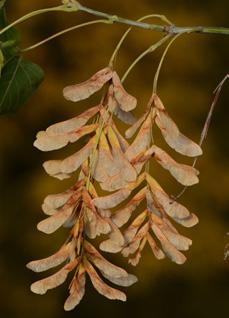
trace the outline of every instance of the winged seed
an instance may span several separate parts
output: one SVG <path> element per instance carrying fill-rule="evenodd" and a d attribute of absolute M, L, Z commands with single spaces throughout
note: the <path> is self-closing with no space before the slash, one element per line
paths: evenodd
<path fill-rule="evenodd" d="M 63 93 L 65 99 L 75 102 L 86 99 L 96 92 L 100 90 L 104 85 L 106 83 L 112 78 L 113 74 L 112 70 L 108 67 L 101 70 L 94 74 L 91 78 L 86 81 L 79 84 L 73 85 L 68 86 L 64 88 Z"/>

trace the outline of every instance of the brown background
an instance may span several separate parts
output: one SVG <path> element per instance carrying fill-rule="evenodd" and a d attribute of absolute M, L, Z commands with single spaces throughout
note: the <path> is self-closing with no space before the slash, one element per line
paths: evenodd
<path fill-rule="evenodd" d="M 72 32 L 24 55 L 41 65 L 46 73 L 46 78 L 39 90 L 22 109 L 15 114 L 0 117 L 0 186 L 1 190 L 0 243 L 0 309 L 1 317 L 11 318 L 22 317 L 103 317 L 167 317 L 182 318 L 229 317 L 229 262 L 223 260 L 224 247 L 229 237 L 225 236 L 229 228 L 229 171 L 228 164 L 229 152 L 228 107 L 229 103 L 228 84 L 226 84 L 216 110 L 208 138 L 204 146 L 204 156 L 199 160 L 198 167 L 201 172 L 200 184 L 187 191 L 180 201 L 199 215 L 200 223 L 195 228 L 181 231 L 193 239 L 193 246 L 187 254 L 188 260 L 184 266 L 178 266 L 168 261 L 156 261 L 149 250 L 144 251 L 142 259 L 138 267 L 130 270 L 136 273 L 140 279 L 139 283 L 127 290 L 129 298 L 127 303 L 112 302 L 97 294 L 88 283 L 86 295 L 80 305 L 74 312 L 66 313 L 62 310 L 64 300 L 67 295 L 67 284 L 43 296 L 33 295 L 29 289 L 29 284 L 40 276 L 25 269 L 25 264 L 30 260 L 44 257 L 54 252 L 65 238 L 66 233 L 61 231 L 49 237 L 36 231 L 36 223 L 43 218 L 40 205 L 44 196 L 65 188 L 70 183 L 53 180 L 44 173 L 41 164 L 44 160 L 54 158 L 54 153 L 41 153 L 32 146 L 36 132 L 55 122 L 77 114 L 96 101 L 98 97 L 79 104 L 67 103 L 62 96 L 62 89 L 65 85 L 86 79 L 94 72 L 106 65 L 118 40 L 127 27 L 119 25 L 108 26 L 99 25 Z M 213 89 L 229 70 L 228 55 L 229 36 L 199 35 L 185 35 L 173 45 L 164 64 L 159 82 L 159 92 L 170 113 L 185 133 L 197 141 L 212 98 Z M 135 0 L 117 1 L 82 0 L 82 3 L 97 9 L 136 19 L 149 13 L 164 13 L 177 25 L 202 25 L 229 26 L 229 5 L 227 0 L 211 1 L 165 1 Z M 22 32 L 22 47 L 28 46 L 61 29 L 91 18 L 85 14 L 49 13 L 26 22 L 18 27 Z M 150 95 L 154 73 L 162 52 L 161 50 L 145 58 L 128 77 L 126 88 L 139 99 L 137 115 L 142 112 Z M 134 58 L 160 36 L 149 31 L 133 30 L 120 53 L 116 65 L 118 72 L 122 74 Z M 17 1 L 9 0 L 8 14 L 10 21 L 32 10 L 49 6 L 59 5 L 58 0 L 23 0 Z M 168 174 L 157 169 L 153 173 L 157 176 L 163 186 L 175 194 L 180 188 Z M 123 263 L 122 257 L 117 256 L 116 261 Z"/>

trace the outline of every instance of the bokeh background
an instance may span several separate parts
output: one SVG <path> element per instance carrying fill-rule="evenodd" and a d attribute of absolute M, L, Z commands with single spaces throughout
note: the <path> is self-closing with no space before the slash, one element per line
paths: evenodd
<path fill-rule="evenodd" d="M 187 254 L 188 260 L 184 266 L 176 265 L 167 260 L 156 261 L 149 250 L 145 250 L 141 261 L 138 267 L 130 270 L 138 275 L 140 282 L 127 290 L 129 300 L 125 303 L 109 301 L 95 292 L 88 283 L 86 295 L 80 305 L 74 312 L 64 313 L 63 304 L 67 294 L 67 284 L 42 296 L 32 294 L 29 289 L 29 285 L 40 276 L 26 269 L 25 265 L 28 261 L 44 257 L 53 253 L 65 239 L 65 230 L 49 236 L 36 231 L 36 223 L 44 217 L 40 208 L 40 204 L 46 194 L 61 191 L 71 183 L 53 180 L 44 173 L 41 165 L 44 160 L 55 158 L 54 153 L 41 153 L 32 146 L 37 131 L 42 130 L 54 122 L 66 119 L 79 113 L 84 109 L 98 100 L 98 96 L 84 102 L 75 104 L 64 101 L 62 94 L 62 88 L 68 84 L 85 80 L 92 74 L 106 65 L 118 40 L 126 28 L 122 25 L 97 25 L 74 31 L 24 55 L 43 67 L 46 73 L 45 81 L 29 102 L 15 114 L 1 116 L 0 121 L 0 254 L 0 316 L 5 318 L 30 317 L 42 318 L 51 317 L 59 318 L 66 317 L 135 317 L 182 318 L 229 317 L 229 261 L 224 261 L 224 247 L 229 239 L 226 234 L 229 230 L 229 131 L 228 126 L 229 106 L 229 83 L 226 83 L 216 109 L 207 141 L 203 147 L 204 155 L 197 164 L 201 172 L 200 184 L 186 192 L 180 201 L 199 215 L 200 223 L 194 229 L 180 231 L 193 239 L 193 246 Z M 183 131 L 197 141 L 213 96 L 212 91 L 229 70 L 228 50 L 229 36 L 192 34 L 184 36 L 177 40 L 169 52 L 159 80 L 159 92 L 168 110 Z M 177 25 L 209 25 L 229 27 L 229 0 L 176 1 L 120 0 L 101 1 L 97 0 L 82 0 L 82 4 L 111 13 L 135 19 L 147 14 L 156 13 L 164 14 Z M 83 14 L 49 13 L 32 19 L 19 26 L 22 33 L 21 47 L 26 47 L 66 27 L 91 19 L 89 15 Z M 160 49 L 140 62 L 126 81 L 126 88 L 138 98 L 139 102 L 136 116 L 142 112 L 151 93 L 153 77 L 162 52 Z M 137 55 L 158 39 L 160 35 L 153 32 L 134 29 L 119 54 L 116 65 L 118 71 L 121 75 Z M 8 7 L 8 14 L 10 22 L 28 12 L 36 9 L 60 4 L 58 0 L 22 0 L 18 1 L 10 0 Z M 176 193 L 181 189 L 170 176 L 155 166 L 153 172 L 164 187 L 172 193 Z M 118 255 L 115 261 L 125 264 Z"/>

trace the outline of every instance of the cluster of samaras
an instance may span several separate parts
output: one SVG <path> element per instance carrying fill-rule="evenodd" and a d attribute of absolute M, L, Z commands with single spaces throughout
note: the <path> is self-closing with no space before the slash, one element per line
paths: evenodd
<path fill-rule="evenodd" d="M 98 274 L 95 267 L 106 280 L 121 286 L 129 286 L 137 281 L 136 277 L 129 274 L 123 269 L 108 262 L 89 241 L 102 234 L 108 235 L 107 239 L 100 243 L 100 250 L 112 253 L 121 252 L 123 256 L 128 257 L 131 264 L 135 266 L 139 262 L 144 245 L 148 242 L 156 259 L 163 259 L 165 255 L 178 264 L 184 263 L 186 259 L 182 252 L 189 249 L 191 240 L 179 234 L 170 220 L 174 221 L 186 227 L 191 227 L 198 222 L 197 217 L 176 201 L 172 200 L 153 177 L 148 173 L 147 164 L 152 157 L 179 182 L 183 185 L 188 186 L 198 183 L 198 171 L 192 167 L 178 163 L 152 142 L 152 130 L 154 123 L 159 128 L 165 140 L 171 148 L 184 155 L 194 157 L 201 155 L 202 151 L 198 145 L 180 133 L 176 125 L 167 113 L 159 97 L 155 93 L 151 98 L 143 115 L 139 120 L 135 121 L 131 112 L 137 105 L 136 99 L 125 91 L 116 72 L 109 68 L 105 68 L 94 75 L 87 81 L 77 85 L 69 86 L 64 89 L 65 98 L 75 102 L 85 99 L 102 88 L 107 82 L 107 93 L 100 105 L 93 107 L 76 117 L 53 125 L 46 130 L 38 133 L 34 146 L 43 151 L 49 151 L 59 149 L 87 135 L 89 140 L 82 149 L 63 160 L 52 160 L 44 163 L 44 168 L 48 174 L 61 180 L 69 177 L 79 169 L 79 176 L 76 184 L 63 193 L 50 195 L 45 198 L 43 206 L 43 212 L 50 216 L 38 224 L 38 230 L 48 234 L 52 233 L 62 226 L 71 228 L 70 235 L 67 241 L 56 254 L 44 259 L 31 262 L 26 266 L 37 272 L 41 272 L 64 263 L 62 268 L 53 275 L 32 284 L 31 288 L 34 293 L 43 294 L 48 290 L 58 286 L 66 280 L 69 273 L 75 271 L 69 289 L 69 296 L 65 303 L 65 310 L 71 310 L 78 304 L 84 295 L 86 274 L 90 277 L 91 282 L 98 292 L 110 299 L 117 299 L 125 301 L 126 297 L 124 293 L 106 284 Z M 113 120 L 113 114 L 121 120 L 132 125 L 126 132 L 125 139 L 119 132 Z M 134 217 L 134 213 L 143 201 L 145 208 Z M 97 193 L 98 188 L 101 194 L 101 189 L 110 193 L 102 196 Z M 130 145 L 127 140 L 135 135 L 135 139 Z M 126 224 L 125 228 L 119 231 Z"/>

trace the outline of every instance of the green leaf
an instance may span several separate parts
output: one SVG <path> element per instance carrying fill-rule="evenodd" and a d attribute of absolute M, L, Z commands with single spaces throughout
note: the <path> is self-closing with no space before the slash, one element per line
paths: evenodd
<path fill-rule="evenodd" d="M 6 0 L 0 0 L 0 8 L 1 10 L 4 6 L 6 2 Z"/>
<path fill-rule="evenodd" d="M 14 27 L 12 27 L 2 34 L 0 36 L 0 42 L 2 42 L 2 43 L 11 41 L 15 45 L 7 47 L 6 48 L 2 47 L 2 52 L 6 61 L 8 61 L 11 57 L 15 56 L 18 51 L 18 46 L 20 42 L 20 34 L 18 30 Z M 6 11 L 4 6 L 6 1 L 4 1 L 0 0 L 0 29 L 2 29 L 8 25 L 8 19 L 7 21 Z"/>
<path fill-rule="evenodd" d="M 2 76 L 0 79 L 0 114 L 17 111 L 16 110 L 20 107 L 27 101 L 43 80 L 44 76 L 43 70 L 37 65 L 27 60 L 20 56 L 16 56 L 7 62 L 3 68 L 2 72 Z"/>
<path fill-rule="evenodd" d="M 1 49 L 0 50 L 0 75 L 1 77 L 1 72 L 4 65 L 4 56 Z"/>

